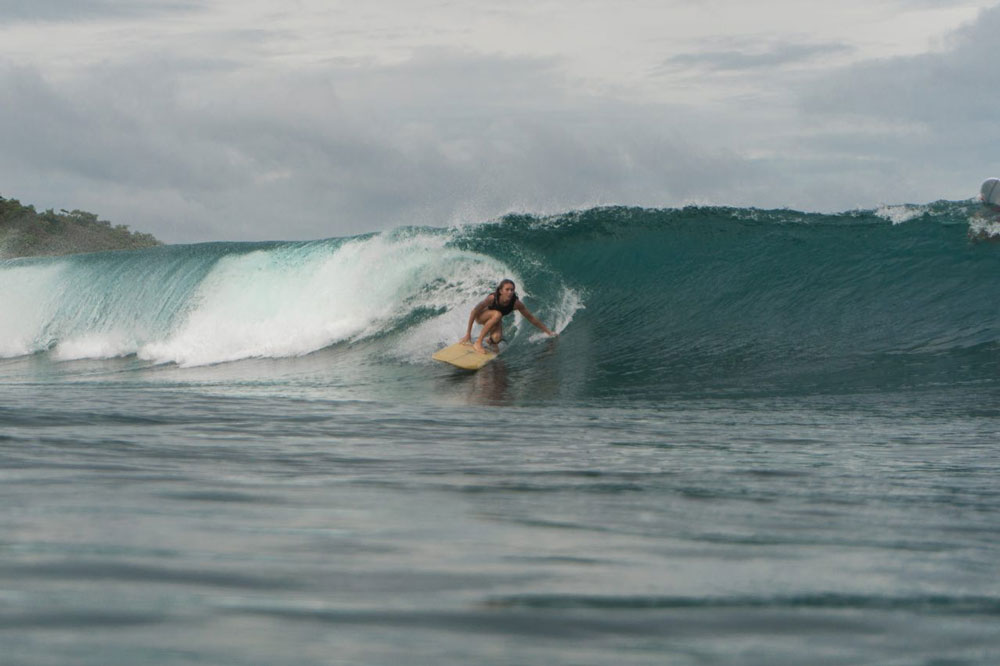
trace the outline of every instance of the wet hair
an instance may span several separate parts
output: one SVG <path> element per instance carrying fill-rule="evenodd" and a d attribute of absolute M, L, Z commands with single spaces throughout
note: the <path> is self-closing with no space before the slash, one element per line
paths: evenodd
<path fill-rule="evenodd" d="M 498 285 L 495 291 L 495 302 L 499 302 L 500 294 L 501 290 L 505 284 L 510 284 L 515 289 L 514 294 L 515 300 L 517 295 L 516 292 L 516 286 L 513 280 L 506 278 L 505 277 Z"/>

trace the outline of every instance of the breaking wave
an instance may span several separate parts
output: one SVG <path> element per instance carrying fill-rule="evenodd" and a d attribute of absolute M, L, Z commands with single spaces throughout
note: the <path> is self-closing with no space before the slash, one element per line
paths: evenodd
<path fill-rule="evenodd" d="M 462 335 L 470 307 L 504 277 L 513 278 L 524 301 L 548 326 L 563 332 L 560 353 L 575 364 L 591 395 L 655 395 L 702 387 L 805 391 L 995 381 L 1000 353 L 1000 247 L 990 242 L 992 221 L 972 202 L 939 203 L 828 215 L 779 210 L 716 208 L 653 209 L 603 208 L 548 217 L 510 216 L 495 222 L 460 228 L 405 228 L 383 233 L 310 242 L 220 243 L 0 262 L 0 358 L 44 353 L 57 360 L 135 356 L 155 364 L 204 365 L 252 358 L 301 356 L 326 348 L 365 346 L 383 360 L 422 364 L 433 349 Z M 536 345 L 542 337 L 529 325 L 517 324 L 509 337 L 511 347 Z"/>

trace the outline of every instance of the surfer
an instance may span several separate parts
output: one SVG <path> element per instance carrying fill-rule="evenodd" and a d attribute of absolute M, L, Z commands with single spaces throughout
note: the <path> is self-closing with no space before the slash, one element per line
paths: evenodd
<path fill-rule="evenodd" d="M 482 343 L 488 334 L 491 343 L 496 347 L 503 339 L 502 325 L 501 320 L 505 316 L 516 310 L 535 326 L 550 336 L 556 335 L 532 314 L 517 297 L 515 289 L 515 283 L 509 279 L 503 279 L 495 291 L 485 298 L 472 309 L 468 322 L 467 332 L 460 342 L 467 344 L 471 341 L 471 335 L 473 324 L 478 322 L 483 327 L 474 345 L 475 350 L 479 353 L 486 354 Z"/>

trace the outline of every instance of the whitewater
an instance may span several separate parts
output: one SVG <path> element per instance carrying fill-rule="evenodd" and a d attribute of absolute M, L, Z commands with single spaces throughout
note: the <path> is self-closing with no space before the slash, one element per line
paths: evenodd
<path fill-rule="evenodd" d="M 517 215 L 461 227 L 417 227 L 306 242 L 214 243 L 0 262 L 0 645 L 11 664 L 995 664 L 1000 658 L 1000 485 L 1000 261 L 1000 222 L 977 202 L 939 202 L 828 214 L 733 208 L 599 208 L 549 216 Z M 525 305 L 560 336 L 550 339 L 516 315 L 506 319 L 502 355 L 476 374 L 433 363 L 430 353 L 463 335 L 470 309 L 503 278 L 512 278 Z"/>

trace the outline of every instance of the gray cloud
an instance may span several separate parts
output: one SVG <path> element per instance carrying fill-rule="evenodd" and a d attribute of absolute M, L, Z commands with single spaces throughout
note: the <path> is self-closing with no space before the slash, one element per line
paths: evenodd
<path fill-rule="evenodd" d="M 853 49 L 847 45 L 830 43 L 821 44 L 785 43 L 767 46 L 764 50 L 733 50 L 707 51 L 679 54 L 671 57 L 664 63 L 664 67 L 670 69 L 682 67 L 700 67 L 713 70 L 734 71 L 778 67 L 814 60 L 826 56 L 848 53 Z"/>
<path fill-rule="evenodd" d="M 110 18 L 130 18 L 145 17 L 181 11 L 191 11 L 198 8 L 199 4 L 190 0 L 52 0 L 36 1 L 14 0 L 0 0 L 0 21 L 8 25 L 15 21 L 56 22 L 90 20 Z"/>
<path fill-rule="evenodd" d="M 714 178 L 736 174 L 741 162 L 736 155 L 704 148 L 685 136 L 685 126 L 699 120 L 681 107 L 639 106 L 576 92 L 549 59 L 522 59 L 428 50 L 399 65 L 361 67 L 336 61 L 316 70 L 264 73 L 223 61 L 209 62 L 152 56 L 123 66 L 94 68 L 70 85 L 55 86 L 28 67 L 0 70 L 0 86 L 12 92 L 11 103 L 0 108 L 0 132 L 6 147 L 0 155 L 0 175 L 9 195 L 44 206 L 83 208 L 175 241 L 220 238 L 308 238 L 353 233 L 406 224 L 443 224 L 486 219 L 511 210 L 554 211 L 595 204 L 624 202 L 662 205 L 712 195 Z M 52 201 L 56 188 L 66 192 L 65 200 Z"/>
<path fill-rule="evenodd" d="M 921 201 L 933 197 L 963 198 L 974 194 L 980 180 L 998 170 L 995 134 L 997 111 L 1000 107 L 1000 91 L 995 84 L 995 44 L 1000 25 L 1000 6 L 982 11 L 976 21 L 950 35 L 945 52 L 886 59 L 839 69 L 801 89 L 802 116 L 809 118 L 815 133 L 803 141 L 803 150 L 828 154 L 834 151 L 853 155 L 855 163 L 864 169 L 880 163 L 880 181 L 908 181 L 911 201 Z M 931 195 L 918 193 L 932 183 L 935 189 Z M 993 164 L 988 174 L 983 166 Z"/>
<path fill-rule="evenodd" d="M 997 87 L 994 63 L 996 36 L 1000 27 L 1000 6 L 982 11 L 975 22 L 954 33 L 945 52 L 887 59 L 850 67 L 836 72 L 808 90 L 803 98 L 803 108 L 810 113 L 825 114 L 855 114 L 893 120 L 909 119 L 924 122 L 941 122 L 953 126 L 963 123 L 982 121 L 995 122 L 1000 93 Z"/>

